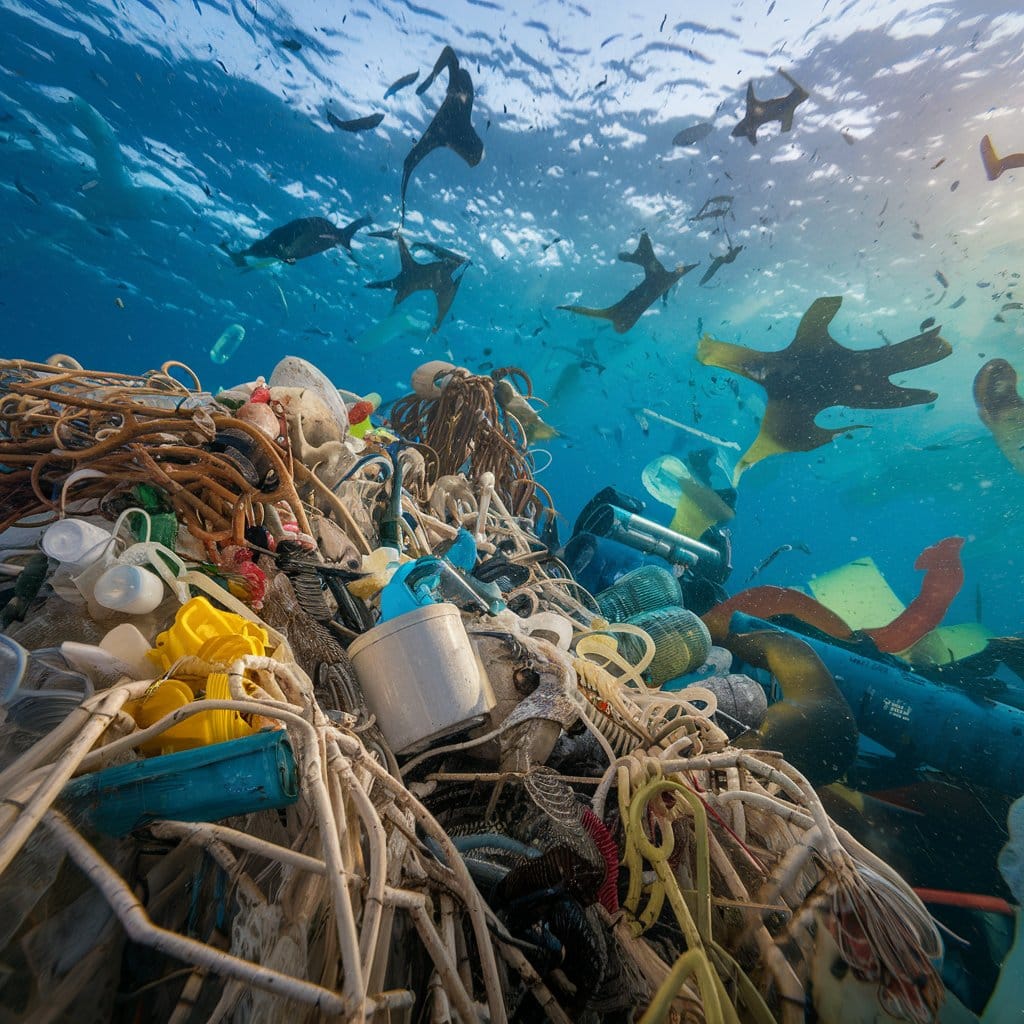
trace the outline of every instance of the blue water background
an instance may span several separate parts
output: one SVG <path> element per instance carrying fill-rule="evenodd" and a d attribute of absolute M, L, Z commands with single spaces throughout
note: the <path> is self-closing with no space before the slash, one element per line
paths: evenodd
<path fill-rule="evenodd" d="M 995 313 L 1020 294 L 1022 173 L 986 181 L 977 145 L 987 131 L 1001 153 L 1024 149 L 1024 19 L 1010 4 L 742 3 L 720 8 L 596 3 L 271 3 L 254 0 L 61 4 L 0 1 L 0 356 L 36 359 L 67 351 L 88 367 L 134 372 L 181 359 L 212 389 L 268 374 L 281 355 L 302 355 L 351 391 L 404 395 L 411 370 L 427 358 L 449 358 L 476 371 L 513 364 L 527 370 L 563 437 L 545 444 L 553 463 L 540 475 L 570 525 L 583 501 L 608 482 L 644 497 L 640 471 L 654 457 L 703 443 L 655 419 L 643 431 L 634 410 L 645 407 L 746 448 L 765 406 L 761 388 L 694 360 L 699 333 L 764 349 L 783 348 L 815 297 L 843 296 L 833 336 L 856 349 L 913 336 L 933 316 L 955 349 L 949 360 L 895 379 L 940 393 L 934 405 L 869 413 L 834 408 L 820 419 L 825 425 L 870 424 L 816 451 L 767 459 L 742 477 L 734 529 L 736 590 L 757 562 L 784 542 L 810 547 L 778 558 L 759 581 L 791 586 L 856 557 L 872 555 L 904 603 L 920 588 L 913 563 L 921 549 L 949 535 L 965 536 L 966 583 L 946 622 L 982 620 L 998 634 L 1020 629 L 1024 487 L 977 418 L 970 383 L 983 361 L 1002 356 L 1024 370 L 1022 312 Z M 411 87 L 384 101 L 386 86 L 409 71 L 426 75 L 445 43 L 453 45 L 476 84 L 474 122 L 487 150 L 475 169 L 443 149 L 423 161 L 409 184 L 407 234 L 466 253 L 472 260 L 450 315 L 435 336 L 419 330 L 371 347 L 365 335 L 390 312 L 392 294 L 363 287 L 397 272 L 395 244 L 358 236 L 356 266 L 340 252 L 242 274 L 217 247 L 221 241 L 240 248 L 293 217 L 321 215 L 342 224 L 370 212 L 380 228 L 397 224 L 402 160 L 442 100 L 446 74 L 421 98 Z M 645 228 L 664 264 L 702 262 L 627 335 L 555 308 L 561 303 L 609 306 L 639 281 L 639 270 L 616 260 Z M 789 134 L 763 129 L 757 148 L 728 134 L 742 114 L 748 79 L 762 97 L 787 93 L 780 65 L 812 93 Z M 108 124 L 128 177 L 120 192 L 81 127 L 90 107 Z M 210 346 L 232 322 L 246 327 L 246 342 L 225 366 L 210 361 Z M 334 131 L 324 118 L 328 108 L 343 119 L 384 112 L 381 127 L 359 135 Z M 689 219 L 716 193 L 734 196 L 732 214 L 720 223 Z M 703 289 L 696 281 L 727 240 L 745 249 Z M 675 132 L 701 119 L 713 122 L 713 133 L 692 148 L 672 147 Z M 574 370 L 580 345 L 592 346 L 605 370 Z M 400 308 L 432 321 L 432 298 L 420 293 Z"/>

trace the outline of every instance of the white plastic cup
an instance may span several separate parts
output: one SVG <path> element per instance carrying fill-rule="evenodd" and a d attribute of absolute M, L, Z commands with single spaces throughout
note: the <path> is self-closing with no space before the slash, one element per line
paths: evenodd
<path fill-rule="evenodd" d="M 104 550 L 104 545 L 111 541 L 111 533 L 99 526 L 82 519 L 68 518 L 57 521 L 49 526 L 43 536 L 41 545 L 44 552 L 50 557 L 64 564 L 85 568 L 100 558 Z"/>
<path fill-rule="evenodd" d="M 105 571 L 96 582 L 93 592 L 93 599 L 104 608 L 132 615 L 147 614 L 159 606 L 164 597 L 164 587 L 160 577 L 137 565 L 115 565 Z"/>

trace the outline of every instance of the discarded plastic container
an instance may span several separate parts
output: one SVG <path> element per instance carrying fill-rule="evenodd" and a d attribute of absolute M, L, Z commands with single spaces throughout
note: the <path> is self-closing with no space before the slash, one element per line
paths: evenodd
<path fill-rule="evenodd" d="M 210 822 L 267 809 L 283 808 L 295 803 L 298 797 L 298 780 L 294 756 L 286 733 L 278 730 L 266 730 L 248 737 L 110 768 L 72 780 L 62 791 L 62 801 L 77 820 L 109 835 L 122 835 L 153 820 Z"/>
<path fill-rule="evenodd" d="M 213 362 L 220 364 L 225 364 L 238 349 L 245 336 L 245 328 L 238 324 L 231 324 L 224 330 L 210 350 L 210 357 Z"/>
<path fill-rule="evenodd" d="M 149 653 L 149 658 L 167 672 L 180 657 L 197 656 L 211 662 L 229 664 L 238 658 L 249 654 L 264 655 L 269 636 L 261 627 L 237 614 L 220 610 L 203 596 L 191 599 L 181 606 L 171 627 L 158 635 L 155 646 Z"/>
<path fill-rule="evenodd" d="M 157 608 L 164 598 L 165 591 L 161 578 L 139 565 L 116 565 L 107 569 L 96 582 L 93 592 L 94 600 L 105 608 L 131 615 L 147 614 Z"/>
<path fill-rule="evenodd" d="M 223 742 L 252 735 L 255 730 L 234 710 L 216 709 L 192 715 L 139 746 L 140 752 L 147 756 L 167 754 Z M 143 698 L 126 704 L 125 709 L 142 729 L 150 727 L 166 715 L 193 702 L 196 696 L 191 685 L 180 680 L 168 679 L 154 684 Z M 227 699 L 231 697 L 227 674 L 218 673 L 209 675 L 205 684 L 205 697 L 210 700 Z"/>
<path fill-rule="evenodd" d="M 481 723 L 496 704 L 489 680 L 466 633 L 458 608 L 450 603 L 436 603 L 420 607 L 376 626 L 353 641 L 348 652 L 366 701 L 394 752 L 401 754 L 413 753 L 444 737 Z"/>
<path fill-rule="evenodd" d="M 69 713 L 94 692 L 93 684 L 85 675 L 70 668 L 58 648 L 44 648 L 29 652 L 10 637 L 0 633 L 0 702 L 7 720 L 32 733 L 44 735 L 60 724 Z"/>
<path fill-rule="evenodd" d="M 1012 796 L 1019 795 L 1024 777 L 1024 710 L 967 693 L 935 682 L 886 662 L 867 658 L 837 644 L 810 637 L 740 612 L 734 612 L 730 620 L 730 632 L 740 633 L 770 630 L 798 637 L 820 657 L 852 709 L 860 732 L 903 757 L 907 763 L 926 764 L 957 777 Z"/>
<path fill-rule="evenodd" d="M 44 552 L 50 557 L 63 564 L 83 569 L 99 558 L 112 537 L 109 531 L 97 525 L 82 519 L 66 518 L 58 521 L 49 526 L 42 538 L 41 546 Z"/>

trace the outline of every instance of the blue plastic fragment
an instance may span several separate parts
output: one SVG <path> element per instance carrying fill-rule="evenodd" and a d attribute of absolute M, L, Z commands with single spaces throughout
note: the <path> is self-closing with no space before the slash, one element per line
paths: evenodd
<path fill-rule="evenodd" d="M 65 808 L 76 821 L 108 835 L 123 835 L 154 820 L 193 822 L 213 822 L 228 817 L 289 806 L 298 800 L 298 781 L 295 760 L 286 732 L 279 730 L 265 730 L 251 736 L 110 768 L 76 778 L 65 786 L 60 797 Z"/>

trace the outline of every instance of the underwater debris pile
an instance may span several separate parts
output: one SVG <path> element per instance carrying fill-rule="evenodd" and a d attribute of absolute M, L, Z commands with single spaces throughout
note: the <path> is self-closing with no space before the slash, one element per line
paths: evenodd
<path fill-rule="evenodd" d="M 682 599 L 699 593 L 668 570 L 642 571 L 592 597 L 558 556 L 554 512 L 534 479 L 524 424 L 530 381 L 512 367 L 481 378 L 449 364 L 426 364 L 387 424 L 351 435 L 348 411 L 359 396 L 340 392 L 309 364 L 289 356 L 269 376 L 213 396 L 163 370 L 137 377 L 13 360 L 0 362 L 0 443 L 3 567 L 17 582 L 5 592 L 0 739 L 0 883 L 4 1010 L 9 1020 L 81 1012 L 111 1019 L 363 1019 L 390 1014 L 469 1020 L 803 1021 L 808 1004 L 826 1021 L 840 1002 L 890 1020 L 935 1021 L 945 993 L 936 968 L 943 949 L 930 914 L 902 877 L 831 820 L 807 777 L 777 752 L 732 744 L 741 687 L 753 687 Z M 696 540 L 672 549 L 679 565 L 727 564 L 728 555 Z M 616 527 L 666 542 L 637 509 Z M 495 399 L 499 384 L 516 380 L 521 404 Z M 772 634 L 754 632 L 744 640 L 773 654 Z M 78 938 L 71 946 L 54 938 L 70 925 Z M 679 685 L 650 685 L 671 671 Z"/>

